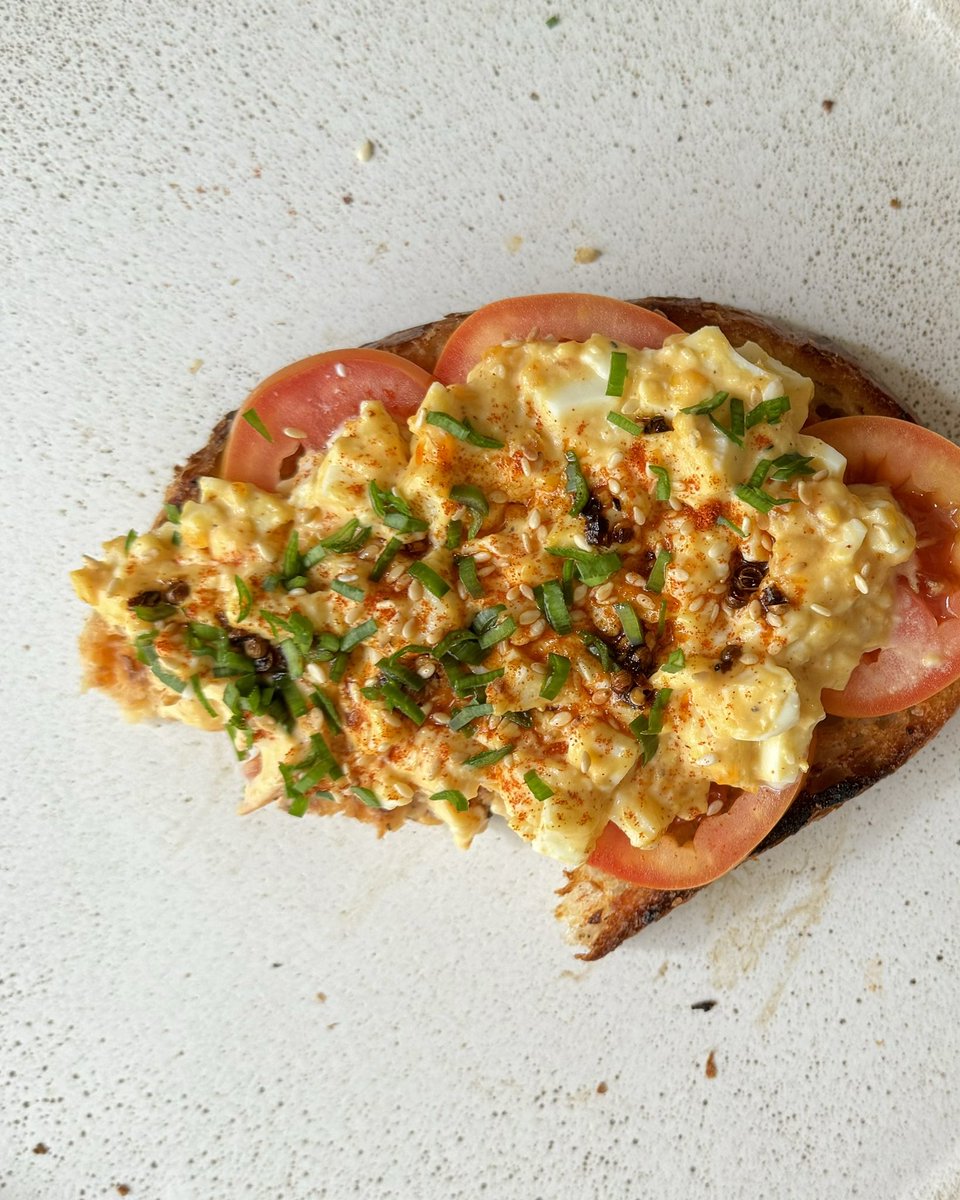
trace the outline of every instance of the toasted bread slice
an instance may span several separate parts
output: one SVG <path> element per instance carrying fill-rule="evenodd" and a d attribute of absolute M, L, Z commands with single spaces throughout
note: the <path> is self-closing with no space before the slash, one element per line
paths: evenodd
<path fill-rule="evenodd" d="M 901 713 L 870 719 L 826 718 L 817 729 L 807 781 L 792 806 L 755 852 L 761 853 L 897 769 L 941 728 L 960 703 L 960 680 L 934 697 Z M 914 420 L 874 378 L 825 340 L 815 339 L 750 313 L 711 302 L 674 298 L 647 297 L 635 303 L 658 310 L 688 332 L 707 325 L 718 325 L 735 346 L 750 340 L 815 383 L 810 422 L 845 415 L 874 414 Z M 580 946 L 580 958 L 595 960 L 693 896 L 697 890 L 653 891 L 636 887 L 584 865 L 568 873 L 556 914 L 567 923 L 571 940 Z M 88 684 L 110 692 L 134 720 L 150 712 L 143 668 L 95 614 L 89 622 L 82 641 Z M 426 325 L 405 330 L 369 345 L 394 352 L 431 371 L 447 338 L 468 314 L 452 314 Z M 164 499 L 177 505 L 196 497 L 198 477 L 215 473 L 233 417 L 230 413 L 217 424 L 207 444 L 177 469 Z M 325 812 L 343 811 L 387 831 L 408 819 L 433 820 L 421 806 L 379 813 L 349 800 L 343 806 L 332 801 L 322 806 Z"/>

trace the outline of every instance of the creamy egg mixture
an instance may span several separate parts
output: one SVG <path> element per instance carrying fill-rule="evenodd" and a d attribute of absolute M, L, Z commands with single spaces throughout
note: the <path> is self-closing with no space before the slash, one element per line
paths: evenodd
<path fill-rule="evenodd" d="M 674 821 L 720 810 L 728 788 L 787 785 L 804 772 L 823 687 L 842 688 L 863 653 L 883 644 L 890 629 L 894 575 L 914 550 L 914 530 L 884 487 L 843 485 L 844 458 L 802 431 L 813 385 L 750 343 L 735 351 L 717 328 L 669 337 L 662 349 L 635 351 L 596 335 L 584 343 L 529 342 L 492 347 L 462 385 L 433 385 L 410 423 L 399 424 L 375 401 L 345 423 L 323 453 L 307 453 L 277 494 L 214 478 L 201 479 L 200 496 L 150 533 L 113 540 L 74 577 L 76 590 L 149 671 L 151 713 L 229 732 L 247 767 L 247 810 L 278 798 L 295 814 L 347 800 L 442 819 L 464 847 L 494 810 L 537 849 L 568 864 L 583 862 L 609 819 L 638 847 L 650 845 Z"/>

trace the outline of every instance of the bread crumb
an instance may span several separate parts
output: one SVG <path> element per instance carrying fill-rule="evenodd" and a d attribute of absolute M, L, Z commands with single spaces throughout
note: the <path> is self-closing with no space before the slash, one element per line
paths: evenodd
<path fill-rule="evenodd" d="M 365 139 L 357 148 L 355 152 L 358 160 L 363 163 L 370 161 L 374 154 L 375 150 L 375 144 L 369 139 Z"/>
<path fill-rule="evenodd" d="M 602 251 L 595 247 L 583 246 L 576 249 L 574 256 L 575 263 L 580 264 L 589 264 L 595 262 L 601 255 Z"/>
<path fill-rule="evenodd" d="M 824 99 L 822 102 L 822 107 L 824 112 L 828 113 L 832 112 L 836 102 L 832 99 Z"/>
<path fill-rule="evenodd" d="M 33 1153 L 36 1155 L 44 1155 L 48 1153 L 48 1148 L 43 1142 L 38 1142 L 33 1148 Z"/>
<path fill-rule="evenodd" d="M 902 209 L 902 202 L 899 198 L 895 197 L 890 199 L 890 207 L 894 209 Z"/>
<path fill-rule="evenodd" d="M 116 1189 L 117 1193 L 121 1196 L 126 1196 L 130 1194 L 131 1190 L 130 1185 L 122 1184 L 117 1184 Z"/>
<path fill-rule="evenodd" d="M 705 1065 L 705 1074 L 707 1078 L 714 1078 L 717 1074 L 717 1068 L 715 1058 L 715 1054 L 713 1050 L 711 1050 Z"/>
<path fill-rule="evenodd" d="M 518 252 L 523 243 L 523 238 L 519 235 L 514 235 L 506 240 L 506 247 L 509 253 L 514 254 Z"/>
<path fill-rule="evenodd" d="M 196 375 L 203 365 L 203 360 L 199 358 L 193 360 L 188 369 L 191 374 Z"/>
<path fill-rule="evenodd" d="M 608 1086 L 606 1082 L 599 1082 L 596 1088 L 596 1092 L 599 1094 L 605 1094 L 608 1090 Z"/>
<path fill-rule="evenodd" d="M 326 1001 L 327 997 L 325 993 L 318 991 L 316 994 L 316 1000 L 322 1003 Z"/>

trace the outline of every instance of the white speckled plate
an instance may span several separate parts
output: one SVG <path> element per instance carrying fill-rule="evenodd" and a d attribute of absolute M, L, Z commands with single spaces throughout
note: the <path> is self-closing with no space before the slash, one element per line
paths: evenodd
<path fill-rule="evenodd" d="M 355 342 L 503 294 L 556 289 L 708 296 L 793 320 L 854 350 L 936 430 L 959 436 L 960 18 L 952 0 L 866 0 L 819 4 L 459 4 L 444 0 L 174 4 L 173 0 L 70 0 L 59 6 L 5 0 L 3 15 L 3 341 L 7 666 L 2 694 L 7 751 L 0 823 L 0 1196 L 16 1200 L 111 1196 L 173 1200 L 250 1197 L 797 1197 L 956 1197 L 960 1184 L 957 994 L 960 856 L 956 721 L 903 771 L 591 967 L 575 961 L 550 913 L 560 871 L 496 828 L 463 856 L 435 829 L 406 830 L 382 843 L 347 822 L 292 821 L 270 810 L 238 819 L 239 782 L 227 742 L 178 729 L 125 726 L 103 697 L 80 698 L 75 640 L 82 618 L 65 573 L 108 534 L 148 524 L 169 473 L 258 377 L 313 350 Z M 580 247 L 602 251 L 592 264 L 574 262 Z"/>

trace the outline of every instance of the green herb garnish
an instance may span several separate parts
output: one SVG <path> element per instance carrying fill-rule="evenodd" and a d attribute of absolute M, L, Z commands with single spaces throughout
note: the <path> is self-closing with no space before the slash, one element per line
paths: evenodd
<path fill-rule="evenodd" d="M 563 592 L 562 584 L 556 580 L 548 580 L 542 586 L 543 612 L 548 622 L 556 632 L 562 635 L 570 632 L 572 628 L 572 621 Z"/>
<path fill-rule="evenodd" d="M 742 528 L 721 514 L 717 517 L 716 524 L 728 528 L 741 538 L 746 538 L 747 534 Z"/>
<path fill-rule="evenodd" d="M 330 584 L 330 589 L 335 592 L 353 601 L 358 602 L 363 600 L 365 594 L 362 589 L 352 584 L 339 579 L 334 579 Z"/>
<path fill-rule="evenodd" d="M 407 573 L 414 579 L 420 582 L 425 589 L 438 599 L 443 598 L 450 590 L 450 585 L 434 570 L 422 562 L 414 562 L 407 569 Z"/>
<path fill-rule="evenodd" d="M 812 475 L 816 472 L 809 465 L 813 460 L 813 456 L 804 456 L 793 452 L 784 454 L 773 460 L 771 479 L 775 481 L 787 481 L 797 476 L 807 476 Z"/>
<path fill-rule="evenodd" d="M 455 519 L 450 521 L 445 534 L 444 545 L 446 549 L 453 550 L 458 549 L 463 540 L 463 522 L 459 519 Z"/>
<path fill-rule="evenodd" d="M 489 505 L 482 491 L 477 486 L 466 484 L 458 484 L 452 488 L 450 494 L 451 498 L 471 510 L 472 514 L 467 536 L 470 540 L 476 537 L 489 511 Z"/>
<path fill-rule="evenodd" d="M 240 622 L 244 621 L 249 615 L 252 607 L 253 600 L 250 588 L 240 576 L 236 574 L 235 579 L 235 584 L 238 597 L 239 606 L 237 618 Z"/>
<path fill-rule="evenodd" d="M 605 394 L 607 396 L 620 397 L 623 393 L 627 372 L 627 356 L 625 352 L 619 351 L 612 351 L 610 369 Z"/>
<path fill-rule="evenodd" d="M 676 648 L 668 657 L 666 661 L 662 666 L 662 670 L 671 673 L 676 673 L 684 668 L 686 664 L 685 655 L 682 649 Z"/>
<path fill-rule="evenodd" d="M 172 524 L 179 525 L 181 517 L 180 510 L 175 504 L 169 503 L 164 504 L 164 511 L 167 518 Z"/>
<path fill-rule="evenodd" d="M 156 677 L 168 687 L 178 693 L 183 693 L 185 686 L 184 681 L 163 666 L 153 642 L 156 634 L 151 632 L 137 636 L 135 642 L 137 659 L 149 668 Z"/>
<path fill-rule="evenodd" d="M 368 578 L 375 582 L 381 579 L 404 544 L 398 538 L 392 536 L 378 556 Z"/>
<path fill-rule="evenodd" d="M 479 644 L 482 650 L 487 650 L 507 639 L 516 631 L 517 625 L 512 616 L 508 616 L 495 627 L 486 631 L 479 636 Z"/>
<path fill-rule="evenodd" d="M 478 718 L 493 715 L 493 705 L 488 703 L 480 703 L 463 706 L 464 707 L 452 713 L 449 728 L 454 731 L 462 729 Z"/>
<path fill-rule="evenodd" d="M 483 587 L 479 579 L 475 560 L 473 556 L 455 556 L 454 561 L 460 580 L 468 594 L 475 599 L 483 596 Z"/>
<path fill-rule="evenodd" d="M 599 586 L 623 566 L 621 560 L 614 551 L 598 554 L 572 547 L 547 547 L 547 553 L 553 556 L 574 560 L 577 572 L 583 582 L 589 586 Z"/>
<path fill-rule="evenodd" d="M 463 793 L 455 789 L 444 789 L 430 796 L 430 801 L 445 802 L 449 803 L 457 812 L 466 812 L 469 808 L 469 803 Z"/>
<path fill-rule="evenodd" d="M 749 412 L 746 417 L 746 428 L 750 429 L 760 423 L 777 424 L 785 412 L 789 410 L 791 406 L 789 397 L 785 395 L 771 399 L 762 401 Z"/>
<path fill-rule="evenodd" d="M 590 497 L 589 489 L 577 456 L 575 452 L 569 450 L 565 452 L 566 464 L 566 491 L 573 496 L 570 512 L 571 516 L 577 516 L 582 512 Z"/>
<path fill-rule="evenodd" d="M 468 421 L 462 421 L 446 413 L 432 410 L 427 412 L 425 418 L 427 423 L 442 429 L 462 441 L 477 447 L 489 449 L 503 449 L 504 443 L 493 438 L 481 434 L 474 430 Z"/>
<path fill-rule="evenodd" d="M 524 774 L 524 781 L 529 790 L 537 800 L 543 802 L 550 798 L 554 795 L 554 791 L 541 778 L 536 771 L 531 769 Z"/>
<path fill-rule="evenodd" d="M 724 391 L 716 393 L 713 397 L 709 399 L 692 406 L 686 407 L 680 410 L 681 412 L 693 415 L 702 415 L 711 413 L 724 404 L 729 397 L 729 393 Z"/>
<path fill-rule="evenodd" d="M 394 491 L 381 488 L 374 479 L 367 485 L 372 506 L 377 515 L 390 527 L 402 533 L 422 532 L 429 528 L 428 523 L 422 519 L 414 517 L 408 503 Z"/>
<path fill-rule="evenodd" d="M 571 664 L 569 658 L 553 653 L 548 653 L 548 672 L 539 693 L 540 697 L 550 700 L 556 699 L 565 685 L 571 669 Z"/>
<path fill-rule="evenodd" d="M 323 714 L 325 721 L 334 733 L 338 734 L 342 732 L 342 726 L 337 709 L 333 701 L 324 693 L 317 689 L 312 693 L 310 697 L 314 704 Z"/>
<path fill-rule="evenodd" d="M 629 603 L 618 603 L 613 606 L 620 620 L 623 631 L 631 645 L 640 645 L 644 639 L 644 634 L 638 618 L 634 609 Z"/>
<path fill-rule="evenodd" d="M 372 790 L 364 787 L 355 786 L 350 789 L 361 802 L 368 807 L 379 809 L 383 807 L 380 801 Z"/>
<path fill-rule="evenodd" d="M 513 752 L 515 747 L 512 743 L 499 748 L 483 752 L 464 760 L 462 765 L 466 767 L 485 767 L 494 765 Z"/>
<path fill-rule="evenodd" d="M 648 465 L 648 470 L 656 477 L 657 481 L 655 489 L 655 498 L 660 501 L 666 501 L 670 499 L 671 491 L 671 485 L 670 476 L 668 470 L 662 466 Z"/>
<path fill-rule="evenodd" d="M 595 656 L 600 662 L 603 669 L 608 672 L 612 671 L 614 667 L 614 661 L 609 648 L 602 638 L 591 632 L 582 630 L 577 632 L 583 641 L 588 652 Z"/>
<path fill-rule="evenodd" d="M 126 536 L 124 544 L 124 551 L 128 556 L 132 546 L 138 535 L 134 529 L 130 529 Z"/>
<path fill-rule="evenodd" d="M 242 413 L 242 419 L 248 423 L 254 430 L 257 433 L 268 442 L 272 443 L 273 439 L 255 408 L 250 408 Z"/>
<path fill-rule="evenodd" d="M 356 646 L 373 635 L 377 630 L 377 622 L 371 618 L 347 631 L 343 636 L 340 642 L 340 652 L 348 652 Z"/>
<path fill-rule="evenodd" d="M 641 754 L 644 764 L 648 764 L 657 752 L 660 734 L 662 730 L 663 714 L 672 693 L 672 688 L 659 689 L 648 713 L 637 717 L 629 726 L 641 747 Z"/>
<path fill-rule="evenodd" d="M 193 674 L 190 679 L 190 683 L 198 701 L 204 709 L 212 718 L 216 718 L 218 714 L 204 692 L 201 683 L 200 678 L 198 674 Z"/>
<path fill-rule="evenodd" d="M 661 593 L 665 584 L 665 571 L 667 566 L 673 559 L 672 553 L 666 550 L 661 550 L 657 552 L 656 558 L 646 583 L 646 590 L 655 594 Z"/>
<path fill-rule="evenodd" d="M 642 436 L 644 432 L 643 427 L 621 414 L 615 411 L 609 411 L 605 420 L 612 424 L 635 436 Z"/>

